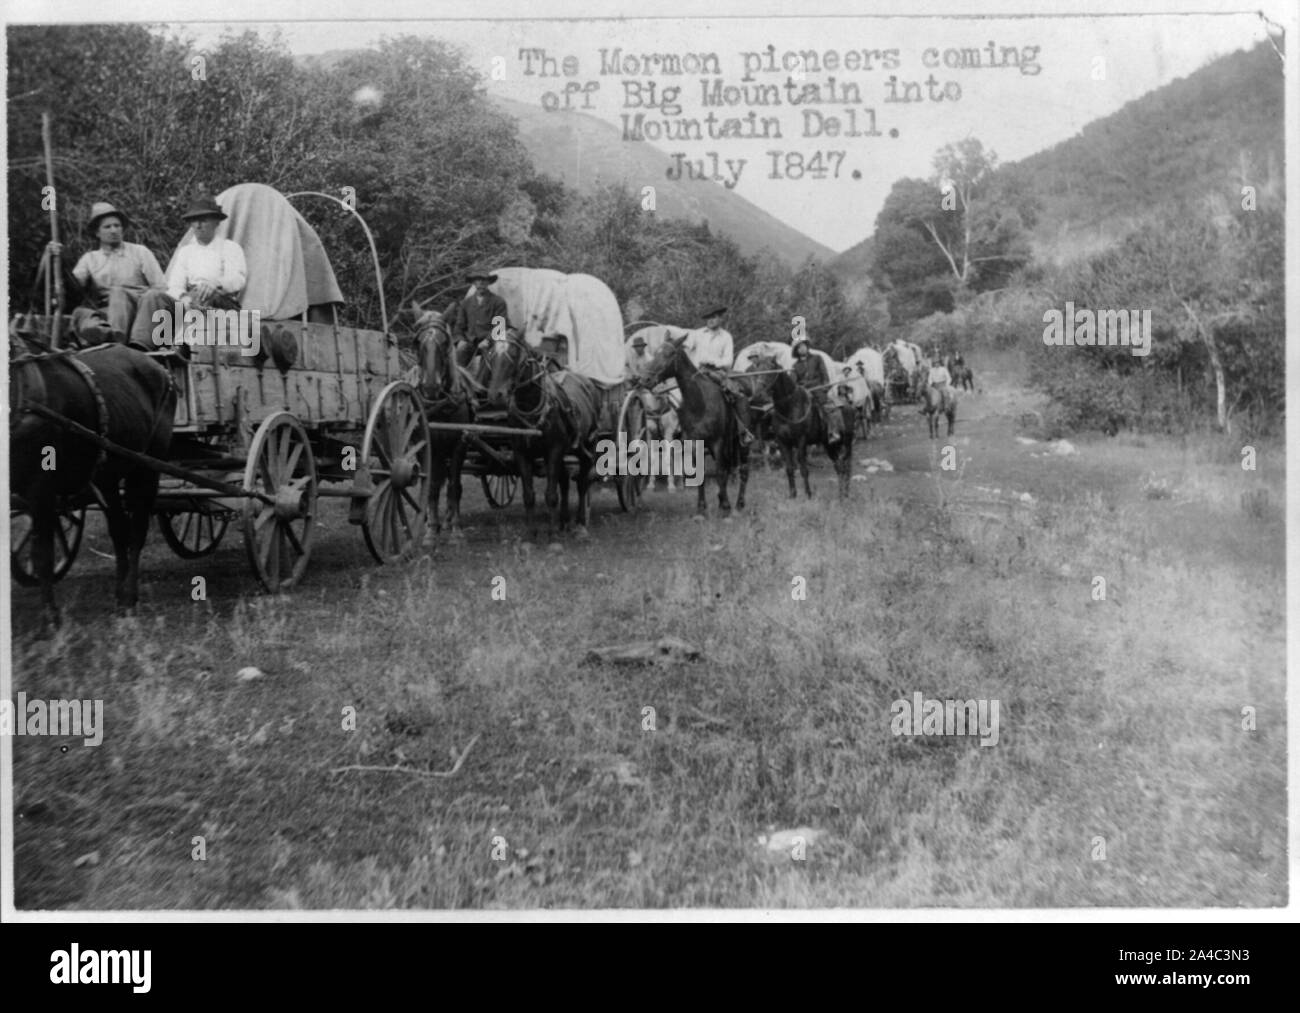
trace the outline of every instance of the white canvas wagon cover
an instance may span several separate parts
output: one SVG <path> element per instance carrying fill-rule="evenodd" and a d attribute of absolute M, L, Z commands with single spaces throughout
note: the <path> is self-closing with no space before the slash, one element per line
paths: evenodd
<path fill-rule="evenodd" d="M 247 267 L 247 281 L 240 302 L 244 309 L 258 311 L 265 320 L 286 320 L 300 317 L 309 306 L 344 302 L 343 297 L 321 241 L 314 230 L 283 195 L 270 186 L 256 183 L 243 183 L 225 190 L 215 200 L 229 217 L 218 225 L 216 237 L 232 239 L 243 249 Z M 193 231 L 187 231 L 176 250 L 195 241 Z"/>
<path fill-rule="evenodd" d="M 834 385 L 830 389 L 833 396 L 837 394 L 840 386 L 846 386 L 849 390 L 851 402 L 856 406 L 864 404 L 870 395 L 869 387 L 865 378 L 854 369 L 850 377 L 843 376 L 844 363 L 837 362 L 827 353 L 819 349 L 810 349 L 813 354 L 819 356 L 823 361 L 826 367 L 827 377 Z"/>
<path fill-rule="evenodd" d="M 747 370 L 755 358 L 761 355 L 770 355 L 775 357 L 779 366 L 784 369 L 789 369 L 793 367 L 793 356 L 789 345 L 781 342 L 769 341 L 759 341 L 745 347 L 737 354 L 733 368 L 735 372 L 743 372 Z"/>
<path fill-rule="evenodd" d="M 863 363 L 863 374 L 868 381 L 883 384 L 885 381 L 883 363 L 883 357 L 881 353 L 869 347 L 865 347 L 857 350 L 849 356 L 845 362 L 857 371 L 857 363 Z"/>
<path fill-rule="evenodd" d="M 530 345 L 539 346 L 544 333 L 558 331 L 568 337 L 568 366 L 575 372 L 606 385 L 620 384 L 623 380 L 624 368 L 623 320 L 616 297 L 602 281 L 587 274 L 568 274 L 548 269 L 509 267 L 495 270 L 498 279 L 490 288 L 505 300 L 511 324 L 521 330 Z"/>

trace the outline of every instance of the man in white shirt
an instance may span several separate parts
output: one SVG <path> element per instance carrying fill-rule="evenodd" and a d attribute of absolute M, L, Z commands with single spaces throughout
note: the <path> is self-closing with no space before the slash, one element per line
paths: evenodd
<path fill-rule="evenodd" d="M 705 326 L 690 332 L 683 346 L 697 368 L 705 366 L 713 366 L 728 372 L 734 362 L 733 339 L 730 333 L 720 327 L 722 319 L 727 307 L 717 307 L 704 314 Z"/>
<path fill-rule="evenodd" d="M 942 409 L 946 411 L 948 407 L 950 398 L 955 397 L 955 392 L 950 389 L 951 376 L 941 361 L 935 360 L 929 369 L 927 383 L 940 392 Z M 925 413 L 923 406 L 921 414 Z"/>
<path fill-rule="evenodd" d="M 151 349 L 152 316 L 157 309 L 171 312 L 172 303 L 164 291 L 167 282 L 153 253 L 145 246 L 124 241 L 123 235 L 130 218 L 105 201 L 93 204 L 87 229 L 99 242 L 98 248 L 85 253 L 73 268 L 73 277 L 85 289 L 87 305 L 75 308 L 72 314 L 73 330 L 87 343 L 94 344 L 110 340 L 129 341 Z"/>
<path fill-rule="evenodd" d="M 748 446 L 755 438 L 750 430 L 747 394 L 729 376 L 735 356 L 732 335 L 720 326 L 727 307 L 719 306 L 702 314 L 706 326 L 690 331 L 682 346 L 696 367 L 717 381 L 738 422 L 741 446 Z"/>
<path fill-rule="evenodd" d="M 195 201 L 182 217 L 192 225 L 195 242 L 181 246 L 177 251 L 167 278 L 168 293 L 184 306 L 209 307 L 220 309 L 239 309 L 239 296 L 246 282 L 247 270 L 243 251 L 235 241 L 215 236 L 220 222 L 228 217 L 212 197 L 204 197 Z"/>

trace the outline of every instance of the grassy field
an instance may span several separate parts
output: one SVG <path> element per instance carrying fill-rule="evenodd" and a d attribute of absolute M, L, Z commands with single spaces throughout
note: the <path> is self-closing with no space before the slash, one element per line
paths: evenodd
<path fill-rule="evenodd" d="M 640 516 L 620 515 L 612 490 L 597 493 L 591 538 L 554 552 L 522 543 L 522 507 L 489 512 L 476 488 L 467 495 L 469 534 L 402 568 L 376 569 L 338 502 L 329 508 L 306 581 L 289 596 L 256 595 L 236 531 L 214 557 L 186 564 L 151 536 L 141 606 L 132 618 L 112 614 L 110 562 L 87 550 L 59 591 L 69 620 L 53 639 L 36 639 L 36 593 L 12 587 L 14 693 L 104 700 L 106 730 L 99 748 L 60 738 L 14 737 L 16 904 L 21 908 L 118 909 L 308 908 L 1273 906 L 1287 902 L 1284 448 L 1260 445 L 1256 472 L 1241 470 L 1240 440 L 1078 439 L 1075 454 L 1057 455 L 1016 427 L 1031 402 L 1011 372 L 986 371 L 959 413 L 957 470 L 944 473 L 920 417 L 906 409 L 855 453 L 893 464 L 854 483 L 848 503 L 835 502 L 833 470 L 818 457 L 814 501 L 785 499 L 785 475 L 756 470 L 747 512 L 693 524 L 693 495 L 654 492 Z M 890 705 L 920 692 L 927 698 L 999 701 L 999 738 L 893 735 Z M 585 662 L 589 649 L 666 633 L 698 646 L 701 660 L 641 668 Z M 759 835 L 808 827 L 802 858 L 760 846 Z M 193 575 L 207 576 L 207 602 L 190 600 Z M 88 528 L 91 549 L 108 550 L 98 518 Z M 504 577 L 505 601 L 492 600 L 493 577 Z M 235 678 L 244 665 L 265 673 L 250 682 Z"/>

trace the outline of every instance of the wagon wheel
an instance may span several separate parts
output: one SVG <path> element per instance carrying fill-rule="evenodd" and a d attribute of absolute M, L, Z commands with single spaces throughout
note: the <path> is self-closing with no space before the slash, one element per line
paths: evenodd
<path fill-rule="evenodd" d="M 202 558 L 214 552 L 218 547 L 228 527 L 233 513 L 227 510 L 192 509 L 158 513 L 159 529 L 165 541 L 177 556 L 184 559 Z"/>
<path fill-rule="evenodd" d="M 53 578 L 57 582 L 68 572 L 77 555 L 82 540 L 86 512 L 84 508 L 60 509 L 53 542 L 54 560 Z M 39 585 L 31 557 L 31 538 L 32 528 L 31 517 L 25 506 L 12 506 L 11 511 L 11 575 L 18 584 L 25 587 L 35 587 Z"/>
<path fill-rule="evenodd" d="M 638 391 L 632 391 L 625 398 L 620 410 L 617 433 L 622 437 L 622 446 L 631 448 L 636 440 L 644 441 L 648 452 L 650 435 L 649 422 Z M 626 512 L 634 512 L 638 510 L 646 489 L 652 478 L 648 475 L 619 475 L 616 479 L 616 490 L 621 508 Z"/>
<path fill-rule="evenodd" d="M 282 591 L 290 588 L 301 578 L 307 567 L 314 531 L 318 483 L 315 461 L 307 434 L 296 418 L 288 411 L 277 411 L 263 420 L 253 437 L 242 484 L 246 493 L 260 493 L 272 499 L 269 503 L 254 494 L 245 500 L 243 514 L 245 545 L 251 566 L 264 587 L 270 591 Z"/>
<path fill-rule="evenodd" d="M 361 455 L 367 466 L 373 490 L 366 502 L 362 528 L 367 545 L 377 562 L 391 564 L 407 559 L 423 540 L 428 519 L 429 483 L 432 472 L 432 454 L 430 433 L 422 404 L 413 387 L 404 381 L 397 381 L 383 388 L 373 406 L 362 444 Z"/>
<path fill-rule="evenodd" d="M 485 496 L 490 506 L 495 509 L 500 509 L 510 504 L 514 499 L 518 485 L 518 477 L 513 475 L 483 474 L 480 478 Z"/>

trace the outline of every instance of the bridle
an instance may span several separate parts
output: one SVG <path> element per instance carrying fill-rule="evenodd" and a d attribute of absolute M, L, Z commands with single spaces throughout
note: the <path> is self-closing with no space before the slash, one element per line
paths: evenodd
<path fill-rule="evenodd" d="M 417 347 L 421 380 L 421 395 L 429 411 L 435 414 L 443 414 L 456 409 L 469 400 L 468 394 L 462 389 L 460 373 L 452 352 L 452 336 L 444 323 L 432 322 L 422 326 L 417 336 Z M 426 342 L 429 347 L 437 347 L 441 352 L 441 376 L 427 371 Z"/>
<path fill-rule="evenodd" d="M 801 391 L 805 396 L 805 407 L 802 415 L 796 417 L 784 415 L 777 407 L 773 388 L 779 380 L 778 376 L 764 382 L 764 388 L 771 398 L 771 411 L 774 418 L 787 425 L 797 426 L 806 421 L 811 414 L 814 402 L 813 397 L 790 376 L 790 370 L 780 370 L 793 383 L 794 395 L 797 398 Z M 774 367 L 778 365 L 775 359 L 771 357 L 760 356 L 754 360 L 753 366 L 770 364 Z"/>
<path fill-rule="evenodd" d="M 512 356 L 515 360 L 510 381 L 510 388 L 507 403 L 507 417 L 520 422 L 525 428 L 541 428 L 541 424 L 555 405 L 555 399 L 550 391 L 551 384 L 546 365 L 520 335 L 509 334 L 503 339 L 493 339 L 503 341 L 505 348 L 493 347 L 492 358 L 503 355 Z M 538 405 L 532 409 L 525 409 L 519 405 L 517 397 L 518 391 L 534 386 L 540 394 Z M 493 362 L 492 375 L 497 370 Z"/>

